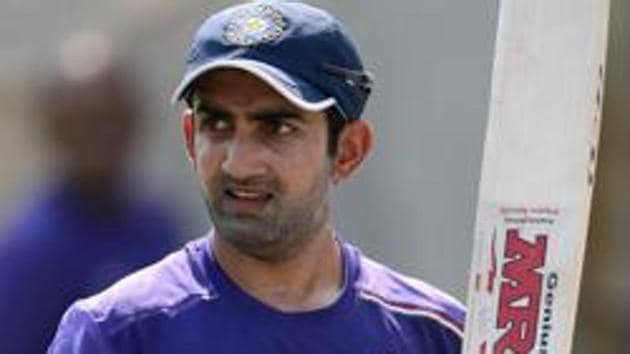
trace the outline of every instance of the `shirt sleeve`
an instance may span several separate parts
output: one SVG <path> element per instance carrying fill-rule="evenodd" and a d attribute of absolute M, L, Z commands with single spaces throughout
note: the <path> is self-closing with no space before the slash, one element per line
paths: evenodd
<path fill-rule="evenodd" d="M 98 325 L 89 313 L 80 307 L 80 303 L 76 303 L 70 307 L 64 315 L 59 326 L 56 334 L 51 344 L 48 349 L 47 354 L 114 354 L 114 352 L 101 331 Z"/>

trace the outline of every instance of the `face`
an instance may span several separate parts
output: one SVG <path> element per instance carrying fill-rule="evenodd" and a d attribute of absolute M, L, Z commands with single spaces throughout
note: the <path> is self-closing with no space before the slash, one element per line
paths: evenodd
<path fill-rule="evenodd" d="M 303 111 L 293 105 L 263 82 L 247 73 L 235 70 L 218 70 L 199 79 L 192 111 L 184 115 L 184 125 L 188 152 L 201 183 L 210 215 L 217 232 L 217 237 L 229 243 L 240 251 L 258 259 L 275 260 L 291 256 L 329 222 L 329 198 L 335 169 L 333 160 L 327 155 L 327 126 L 324 113 Z"/>

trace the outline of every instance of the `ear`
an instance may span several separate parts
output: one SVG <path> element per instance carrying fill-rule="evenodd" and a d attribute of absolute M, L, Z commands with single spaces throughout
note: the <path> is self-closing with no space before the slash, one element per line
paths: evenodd
<path fill-rule="evenodd" d="M 196 163 L 195 137 L 194 124 L 194 117 L 192 109 L 186 109 L 181 113 L 182 129 L 185 141 L 187 155 L 194 167 Z"/>
<path fill-rule="evenodd" d="M 374 135 L 372 126 L 368 121 L 362 120 L 356 120 L 346 124 L 339 137 L 337 153 L 334 159 L 333 168 L 333 181 L 335 184 L 349 177 L 359 169 L 370 152 L 374 142 Z"/>

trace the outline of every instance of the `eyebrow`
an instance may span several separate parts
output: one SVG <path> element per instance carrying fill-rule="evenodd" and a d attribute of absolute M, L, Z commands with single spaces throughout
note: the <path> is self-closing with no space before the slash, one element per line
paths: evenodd
<path fill-rule="evenodd" d="M 254 121 L 267 122 L 275 122 L 283 120 L 300 121 L 305 121 L 306 119 L 303 112 L 296 108 L 288 107 L 272 107 L 268 108 L 264 108 L 247 114 L 247 118 Z M 197 99 L 193 105 L 193 112 L 203 112 L 215 117 L 232 117 L 232 114 L 228 111 L 220 107 L 220 105 L 210 102 Z"/>
<path fill-rule="evenodd" d="M 208 102 L 204 102 L 200 100 L 194 102 L 193 108 L 193 112 L 197 113 L 198 112 L 203 112 L 215 117 L 227 117 L 231 116 L 231 114 L 218 106 Z"/>
<path fill-rule="evenodd" d="M 299 121 L 304 121 L 305 119 L 303 113 L 295 109 L 287 108 L 281 107 L 283 108 L 277 108 L 263 109 L 258 112 L 256 112 L 250 117 L 254 120 L 259 121 L 278 121 L 282 120 Z"/>

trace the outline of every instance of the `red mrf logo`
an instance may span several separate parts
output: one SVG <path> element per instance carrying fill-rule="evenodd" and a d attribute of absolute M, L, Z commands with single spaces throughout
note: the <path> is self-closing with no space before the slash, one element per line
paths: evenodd
<path fill-rule="evenodd" d="M 504 279 L 500 286 L 497 327 L 506 331 L 495 344 L 493 353 L 497 354 L 510 353 L 522 354 L 531 352 L 535 345 L 542 288 L 543 275 L 537 270 L 544 265 L 547 245 L 547 235 L 537 235 L 534 243 L 521 238 L 518 229 L 508 229 L 504 255 L 507 258 L 502 268 L 502 275 Z"/>

